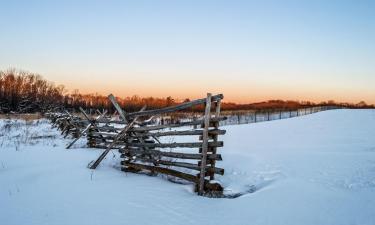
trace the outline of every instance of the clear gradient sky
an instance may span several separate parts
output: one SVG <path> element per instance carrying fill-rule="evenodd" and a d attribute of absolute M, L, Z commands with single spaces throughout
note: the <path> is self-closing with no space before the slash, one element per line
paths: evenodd
<path fill-rule="evenodd" d="M 199 0 L 171 1 L 143 0 L 125 1 L 29 1 L 0 1 L 0 70 L 12 67 L 38 73 L 57 84 L 64 84 L 69 90 L 78 89 L 82 92 L 107 94 L 112 93 L 121 96 L 131 95 L 185 98 L 203 97 L 206 92 L 223 93 L 226 101 L 250 102 L 273 99 L 310 100 L 314 101 L 331 100 L 356 102 L 363 100 L 369 103 L 375 103 L 375 1 L 336 1 L 332 0 L 290 1 L 211 1 Z"/>

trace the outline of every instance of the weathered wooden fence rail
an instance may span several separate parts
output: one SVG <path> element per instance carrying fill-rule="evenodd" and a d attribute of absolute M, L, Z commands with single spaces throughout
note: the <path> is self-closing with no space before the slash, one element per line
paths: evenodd
<path fill-rule="evenodd" d="M 224 169 L 216 166 L 216 162 L 222 160 L 221 155 L 217 153 L 218 148 L 223 146 L 223 142 L 219 140 L 219 136 L 225 134 L 225 130 L 219 129 L 219 123 L 227 118 L 220 116 L 220 108 L 223 95 L 215 95 L 207 94 L 206 98 L 196 100 L 156 110 L 145 110 L 146 106 L 138 112 L 125 113 L 121 108 L 114 97 L 110 94 L 109 99 L 120 116 L 120 120 L 114 120 L 105 113 L 100 113 L 96 118 L 92 119 L 81 109 L 83 118 L 69 114 L 68 112 L 47 114 L 54 125 L 60 129 L 66 136 L 71 134 L 74 139 L 66 148 L 71 148 L 77 140 L 85 136 L 89 147 L 105 149 L 98 159 L 89 166 L 94 170 L 112 149 L 118 149 L 120 153 L 122 170 L 128 172 L 139 172 L 144 171 L 153 174 L 161 173 L 185 180 L 193 182 L 199 195 L 203 195 L 207 193 L 222 193 L 223 189 L 219 183 L 214 181 L 216 175 L 224 175 Z M 205 109 L 204 114 L 194 121 L 179 122 L 164 124 L 158 124 L 153 122 L 152 118 L 163 116 L 199 105 L 204 105 Z M 171 142 L 175 137 L 178 141 Z M 188 138 L 189 141 L 181 141 Z"/>

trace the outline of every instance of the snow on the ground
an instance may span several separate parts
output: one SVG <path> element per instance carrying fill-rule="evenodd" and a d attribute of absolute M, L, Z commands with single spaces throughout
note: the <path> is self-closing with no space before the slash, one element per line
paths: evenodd
<path fill-rule="evenodd" d="M 257 190 L 234 199 L 215 199 L 197 196 L 192 190 L 192 186 L 172 183 L 163 178 L 122 172 L 118 168 L 119 162 L 118 153 L 109 154 L 104 162 L 94 171 L 87 169 L 87 164 L 98 156 L 102 150 L 79 148 L 84 146 L 84 140 L 77 144 L 75 149 L 67 150 L 63 147 L 70 141 L 62 138 L 59 131 L 50 129 L 49 121 L 43 120 L 25 125 L 25 121 L 17 121 L 18 125 L 12 128 L 6 120 L 0 120 L 0 225 L 35 225 L 121 224 L 163 224 L 167 225 L 190 224 L 216 224 L 241 225 L 246 224 L 347 225 L 351 224 L 371 225 L 375 224 L 375 110 L 333 110 L 296 118 L 254 124 L 226 126 L 227 133 L 223 138 L 225 147 L 219 149 L 223 156 L 223 161 L 217 164 L 225 169 L 225 175 L 217 178 L 226 187 L 226 193 L 246 192 L 251 187 Z"/>

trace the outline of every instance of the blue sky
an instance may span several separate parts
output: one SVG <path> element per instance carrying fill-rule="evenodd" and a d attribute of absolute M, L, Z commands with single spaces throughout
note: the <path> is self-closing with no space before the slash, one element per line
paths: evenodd
<path fill-rule="evenodd" d="M 179 98 L 204 96 L 207 91 L 224 93 L 226 100 L 244 102 L 266 100 L 270 98 L 319 101 L 331 99 L 356 102 L 360 100 L 375 103 L 375 1 L 153 1 L 0 1 L 0 70 L 13 67 L 39 73 L 49 80 L 65 85 L 70 90 L 77 88 L 84 92 L 113 93 L 119 95 L 173 96 Z"/>

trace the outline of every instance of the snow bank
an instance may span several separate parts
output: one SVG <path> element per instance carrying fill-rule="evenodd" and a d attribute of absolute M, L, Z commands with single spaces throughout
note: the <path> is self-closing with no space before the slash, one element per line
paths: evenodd
<path fill-rule="evenodd" d="M 172 183 L 162 178 L 121 172 L 118 167 L 119 163 L 118 153 L 109 154 L 97 170 L 93 172 L 85 167 L 100 154 L 101 150 L 80 148 L 65 150 L 64 146 L 69 140 L 62 139 L 58 131 L 50 129 L 49 123 L 40 122 L 28 128 L 29 135 L 46 136 L 45 141 L 31 142 L 26 138 L 23 126 L 0 133 L 0 187 L 0 224 L 9 225 L 34 224 L 69 224 L 172 224 L 240 224 L 315 224 L 323 225 L 328 224 L 375 224 L 375 110 L 333 110 L 296 118 L 261 123 L 231 126 L 226 126 L 227 133 L 223 138 L 225 147 L 220 149 L 224 161 L 218 164 L 226 170 L 225 176 L 218 177 L 228 193 L 255 191 L 234 199 L 213 199 L 200 197 L 192 192 L 192 186 Z M 17 133 L 20 140 L 17 149 L 11 144 L 17 137 Z M 1 121 L 2 132 L 6 121 Z M 84 146 L 83 140 L 78 146 Z"/>

